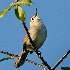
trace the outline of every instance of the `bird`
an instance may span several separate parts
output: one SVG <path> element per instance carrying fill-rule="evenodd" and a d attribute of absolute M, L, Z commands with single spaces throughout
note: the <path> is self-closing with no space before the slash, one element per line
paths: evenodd
<path fill-rule="evenodd" d="M 39 18 L 39 13 L 37 13 L 37 8 L 36 11 L 34 15 L 32 17 L 30 21 L 30 29 L 28 31 L 32 40 L 32 41 L 34 45 L 34 46 L 32 45 L 29 38 L 27 34 L 26 35 L 23 42 L 23 49 L 19 56 L 16 58 L 16 61 L 14 65 L 17 69 L 18 68 L 24 64 L 27 56 L 29 52 L 34 52 L 34 51 L 39 49 L 43 44 L 46 39 L 47 35 L 47 29 L 45 25 L 43 23 L 40 17 Z M 33 47 L 35 46 L 35 48 Z"/>

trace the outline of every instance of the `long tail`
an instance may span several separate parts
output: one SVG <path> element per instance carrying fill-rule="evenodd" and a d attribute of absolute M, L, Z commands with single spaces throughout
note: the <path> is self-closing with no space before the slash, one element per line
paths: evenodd
<path fill-rule="evenodd" d="M 29 52 L 30 51 L 23 51 L 17 58 L 14 66 L 17 68 L 18 68 L 24 64 L 25 62 L 25 60 Z"/>

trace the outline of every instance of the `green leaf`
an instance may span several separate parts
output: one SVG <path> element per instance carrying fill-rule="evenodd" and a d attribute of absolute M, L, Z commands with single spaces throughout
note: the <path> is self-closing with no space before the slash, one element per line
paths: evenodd
<path fill-rule="evenodd" d="M 22 2 L 32 3 L 32 1 L 30 0 L 22 0 Z"/>
<path fill-rule="evenodd" d="M 0 13 L 0 18 L 1 18 L 12 8 L 13 4 L 14 3 L 10 4 L 10 6 L 6 8 L 1 12 Z"/>
<path fill-rule="evenodd" d="M 22 6 L 20 5 L 25 5 L 29 6 L 33 4 L 31 1 L 31 3 L 23 2 L 18 2 L 15 4 Z"/>
<path fill-rule="evenodd" d="M 18 6 L 14 6 L 15 13 L 17 18 L 20 20 L 24 22 L 26 18 L 26 14 L 24 10 L 19 6 L 17 5 Z"/>
<path fill-rule="evenodd" d="M 13 4 L 18 5 L 28 5 L 29 6 L 33 4 L 34 3 L 30 0 L 22 0 Z"/>

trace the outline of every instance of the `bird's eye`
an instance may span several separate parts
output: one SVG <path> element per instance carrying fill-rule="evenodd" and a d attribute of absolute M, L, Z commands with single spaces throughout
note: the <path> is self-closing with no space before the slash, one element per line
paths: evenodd
<path fill-rule="evenodd" d="M 34 20 L 34 18 L 31 19 Z"/>

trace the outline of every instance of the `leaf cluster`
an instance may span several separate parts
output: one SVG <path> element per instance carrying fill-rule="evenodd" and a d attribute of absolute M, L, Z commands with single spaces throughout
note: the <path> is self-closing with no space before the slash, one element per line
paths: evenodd
<path fill-rule="evenodd" d="M 2 11 L 0 13 L 0 18 L 4 17 L 7 12 L 13 7 L 14 7 L 14 11 L 17 18 L 22 21 L 25 21 L 26 17 L 26 12 L 25 14 L 24 8 L 23 10 L 21 6 L 29 6 L 33 4 L 31 0 L 26 0 L 18 1 L 19 0 L 15 1 L 16 2 L 12 3 L 6 8 Z"/>

